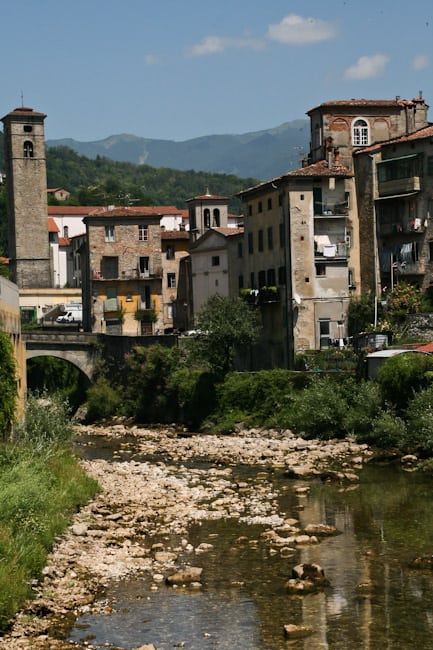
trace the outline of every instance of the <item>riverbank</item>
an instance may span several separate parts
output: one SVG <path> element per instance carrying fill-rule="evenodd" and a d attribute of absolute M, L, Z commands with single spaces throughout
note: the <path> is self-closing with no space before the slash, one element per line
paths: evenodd
<path fill-rule="evenodd" d="M 47 650 L 62 650 L 78 646 L 58 638 L 76 616 L 94 610 L 110 614 L 110 607 L 96 603 L 95 598 L 110 581 L 141 574 L 149 577 L 149 589 L 156 591 L 167 577 L 186 566 L 200 566 L 200 554 L 207 550 L 193 547 L 187 537 L 190 524 L 208 519 L 232 518 L 263 525 L 262 543 L 272 547 L 275 553 L 287 553 L 300 545 L 321 543 L 317 526 L 325 522 L 310 522 L 313 526 L 301 529 L 296 519 L 285 520 L 278 509 L 277 496 L 272 490 L 267 472 L 280 472 L 288 477 L 300 479 L 292 485 L 301 500 L 308 491 L 308 478 L 317 478 L 339 481 L 343 489 L 357 485 L 357 472 L 373 455 L 366 445 L 343 440 L 329 441 L 304 440 L 288 432 L 249 430 L 226 436 L 189 435 L 185 432 L 170 428 L 156 430 L 118 425 L 103 427 L 79 427 L 77 433 L 90 447 L 96 438 L 118 441 L 114 462 L 98 459 L 81 461 L 84 470 L 99 482 L 102 491 L 75 516 L 72 524 L 53 549 L 41 581 L 33 585 L 35 599 L 17 616 L 12 632 L 0 640 L 1 650 L 23 650 L 30 646 Z M 233 470 L 240 465 L 259 467 L 254 479 L 238 480 Z M 195 461 L 206 461 L 206 467 L 194 465 Z M 85 647 L 92 648 L 90 641 Z"/>

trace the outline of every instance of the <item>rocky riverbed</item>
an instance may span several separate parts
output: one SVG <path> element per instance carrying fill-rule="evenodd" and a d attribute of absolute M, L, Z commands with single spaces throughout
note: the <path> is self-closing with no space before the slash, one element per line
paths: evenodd
<path fill-rule="evenodd" d="M 78 428 L 78 435 L 116 439 L 120 445 L 112 460 L 81 460 L 86 472 L 98 480 L 102 491 L 75 516 L 69 528 L 53 549 L 41 580 L 33 585 L 35 597 L 16 618 L 11 632 L 0 640 L 0 650 L 23 650 L 29 646 L 46 650 L 78 648 L 76 644 L 61 640 L 62 633 L 78 615 L 93 610 L 109 615 L 111 608 L 95 598 L 110 582 L 134 575 L 147 575 L 150 590 L 157 590 L 165 580 L 176 586 L 185 570 L 184 582 L 192 583 L 192 588 L 201 589 L 200 555 L 207 552 L 206 544 L 194 548 L 188 538 L 189 525 L 203 520 L 229 518 L 264 526 L 258 542 L 286 558 L 299 545 L 318 544 L 324 535 L 336 533 L 317 520 L 302 529 L 296 518 L 286 519 L 279 513 L 277 496 L 269 479 L 269 471 L 278 471 L 295 481 L 292 488 L 301 498 L 309 492 L 308 479 L 315 478 L 338 481 L 344 489 L 357 484 L 357 471 L 372 457 L 368 447 L 348 441 L 312 441 L 296 437 L 288 431 L 241 430 L 232 436 L 192 435 L 174 428 L 149 429 L 117 425 Z M 253 479 L 238 480 L 233 469 L 241 465 L 259 467 Z M 194 461 L 206 461 L 206 466 L 194 466 Z M 142 645 L 143 650 L 152 650 L 153 645 Z M 187 580 L 187 574 L 195 575 L 195 581 Z M 92 648 L 91 642 L 86 643 L 85 648 Z"/>

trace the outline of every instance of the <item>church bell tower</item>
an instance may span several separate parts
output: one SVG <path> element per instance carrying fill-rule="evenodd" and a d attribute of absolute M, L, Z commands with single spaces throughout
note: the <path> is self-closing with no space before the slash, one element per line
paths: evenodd
<path fill-rule="evenodd" d="M 47 189 L 44 125 L 45 114 L 37 112 L 30 108 L 20 107 L 3 117 L 7 192 L 8 234 L 8 250 L 12 280 L 21 288 L 48 288 L 52 286 L 51 260 L 48 230 Z"/>

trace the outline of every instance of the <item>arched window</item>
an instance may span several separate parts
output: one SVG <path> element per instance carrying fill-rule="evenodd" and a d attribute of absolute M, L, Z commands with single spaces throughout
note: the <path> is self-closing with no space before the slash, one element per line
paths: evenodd
<path fill-rule="evenodd" d="M 213 211 L 213 226 L 215 227 L 219 227 L 220 225 L 220 210 L 217 208 L 216 207 Z"/>
<path fill-rule="evenodd" d="M 210 228 L 210 210 L 207 208 L 205 208 L 204 211 L 204 227 L 206 228 Z"/>
<path fill-rule="evenodd" d="M 67 225 L 66 224 L 63 228 L 63 236 L 64 238 L 68 238 L 69 236 L 69 229 Z"/>
<path fill-rule="evenodd" d="M 25 141 L 23 147 L 24 158 L 33 158 L 34 155 L 33 150 L 33 143 L 30 141 Z"/>
<path fill-rule="evenodd" d="M 353 146 L 364 146 L 369 144 L 369 126 L 367 121 L 363 119 L 359 118 L 353 122 L 352 127 L 352 142 Z"/>

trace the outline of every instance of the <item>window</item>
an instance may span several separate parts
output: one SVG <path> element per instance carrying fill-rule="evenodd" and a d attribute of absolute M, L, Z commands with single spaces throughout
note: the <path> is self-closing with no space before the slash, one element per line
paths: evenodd
<path fill-rule="evenodd" d="M 27 133 L 31 133 L 33 129 L 31 125 L 24 125 L 23 130 Z"/>
<path fill-rule="evenodd" d="M 149 277 L 150 273 L 149 258 L 148 256 L 143 256 L 139 257 L 139 277 L 142 278 Z"/>
<path fill-rule="evenodd" d="M 268 269 L 267 274 L 267 286 L 275 286 L 276 284 L 276 280 L 275 269 L 271 268 L 272 269 Z"/>
<path fill-rule="evenodd" d="M 258 272 L 258 283 L 259 289 L 260 289 L 266 286 L 266 272 L 263 270 Z"/>
<path fill-rule="evenodd" d="M 254 272 L 251 272 L 250 277 L 250 288 L 253 289 L 255 288 L 255 276 Z"/>
<path fill-rule="evenodd" d="M 272 198 L 268 198 L 267 203 L 267 208 L 268 210 L 272 210 Z"/>
<path fill-rule="evenodd" d="M 279 226 L 279 239 L 280 247 L 284 247 L 285 241 L 285 225 L 284 223 L 280 223 Z"/>
<path fill-rule="evenodd" d="M 353 124 L 352 129 L 352 144 L 355 146 L 364 146 L 369 144 L 369 127 L 367 121 L 363 119 L 356 119 Z"/>
<path fill-rule="evenodd" d="M 264 247 L 263 240 L 263 230 L 260 229 L 258 232 L 258 251 L 261 252 L 262 252 Z"/>
<path fill-rule="evenodd" d="M 101 274 L 103 278 L 108 279 L 117 279 L 119 275 L 118 272 L 118 257 L 104 256 L 101 260 Z"/>
<path fill-rule="evenodd" d="M 69 236 L 69 231 L 68 226 L 65 225 L 63 228 L 63 236 L 64 238 L 68 238 Z"/>
<path fill-rule="evenodd" d="M 427 174 L 429 175 L 433 175 L 433 156 L 428 156 L 427 159 Z"/>
<path fill-rule="evenodd" d="M 272 250 L 273 248 L 273 229 L 272 227 L 268 227 L 267 232 L 268 242 L 268 246 L 269 250 Z"/>
<path fill-rule="evenodd" d="M 189 208 L 189 222 L 191 231 L 197 230 L 196 229 L 196 217 L 194 208 L 190 207 L 192 208 Z"/>
<path fill-rule="evenodd" d="M 253 254 L 254 252 L 254 246 L 253 237 L 253 233 L 249 232 L 251 233 L 248 233 L 248 250 L 249 254 Z"/>
<path fill-rule="evenodd" d="M 204 211 L 204 227 L 206 228 L 210 228 L 210 210 L 207 208 L 205 208 Z"/>
<path fill-rule="evenodd" d="M 248 205 L 248 216 L 252 216 L 252 205 Z"/>
<path fill-rule="evenodd" d="M 169 289 L 173 289 L 176 288 L 176 274 L 174 273 L 168 273 L 167 276 L 167 286 Z"/>
<path fill-rule="evenodd" d="M 33 144 L 31 141 L 25 141 L 23 146 L 23 150 L 24 158 L 32 158 L 34 157 Z"/>
<path fill-rule="evenodd" d="M 238 242 L 237 248 L 238 254 L 238 258 L 242 258 L 243 256 L 243 244 L 242 242 Z"/>
<path fill-rule="evenodd" d="M 220 210 L 217 208 L 216 207 L 213 211 L 213 226 L 215 227 L 219 227 L 220 225 Z"/>
<path fill-rule="evenodd" d="M 320 348 L 328 348 L 330 344 L 330 320 L 320 320 L 319 323 L 320 345 Z"/>
<path fill-rule="evenodd" d="M 318 263 L 315 265 L 316 275 L 317 276 L 326 276 L 326 265 L 322 263 Z"/>
<path fill-rule="evenodd" d="M 108 242 L 114 242 L 115 240 L 115 232 L 114 225 L 106 225 L 105 228 L 105 241 Z"/>
<path fill-rule="evenodd" d="M 283 285 L 283 287 L 286 283 L 286 268 L 283 266 L 282 266 L 278 268 L 278 284 Z"/>
<path fill-rule="evenodd" d="M 145 285 L 140 287 L 140 309 L 150 309 L 151 307 L 151 297 L 150 288 L 149 284 L 146 283 Z"/>
<path fill-rule="evenodd" d="M 174 308 L 174 306 L 172 302 L 167 304 L 167 317 L 169 320 L 173 320 Z"/>
<path fill-rule="evenodd" d="M 141 223 L 138 227 L 138 235 L 139 241 L 148 241 L 149 235 L 148 226 Z"/>
<path fill-rule="evenodd" d="M 258 212 L 261 213 L 262 213 L 263 209 L 262 201 L 259 201 L 258 204 Z"/>
<path fill-rule="evenodd" d="M 166 254 L 166 259 L 174 259 L 175 257 L 175 252 L 174 245 L 170 244 L 171 245 L 167 245 Z"/>
<path fill-rule="evenodd" d="M 244 288 L 244 284 L 243 275 L 239 275 L 238 278 L 238 286 L 239 290 Z"/>
<path fill-rule="evenodd" d="M 219 266 L 220 264 L 220 257 L 218 256 L 212 256 L 211 261 L 212 266 Z"/>

